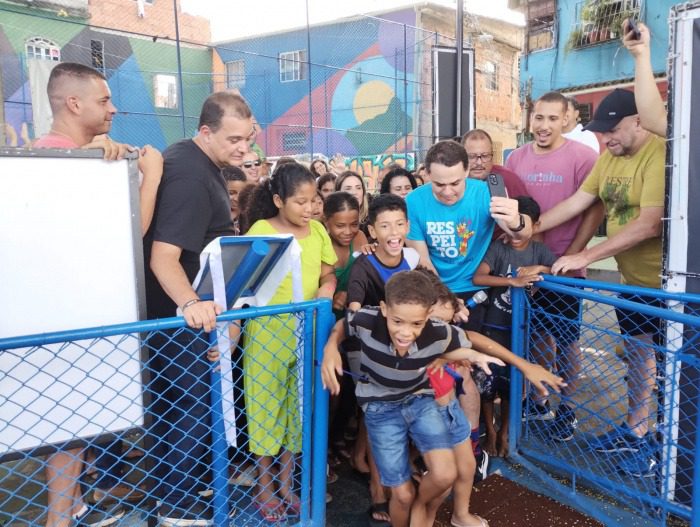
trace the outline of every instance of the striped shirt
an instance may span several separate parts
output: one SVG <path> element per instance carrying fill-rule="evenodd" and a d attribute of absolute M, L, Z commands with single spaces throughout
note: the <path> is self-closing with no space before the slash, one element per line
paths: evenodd
<path fill-rule="evenodd" d="M 346 318 L 346 336 L 356 336 L 361 341 L 361 371 L 366 378 L 357 383 L 356 392 L 358 403 L 363 406 L 372 401 L 400 401 L 413 394 L 433 394 L 425 369 L 431 362 L 445 353 L 463 347 L 472 347 L 464 331 L 458 328 L 437 320 L 428 320 L 422 332 L 404 356 L 399 355 L 395 350 L 388 332 L 387 322 L 378 307 L 365 307 L 354 313 L 348 312 Z"/>

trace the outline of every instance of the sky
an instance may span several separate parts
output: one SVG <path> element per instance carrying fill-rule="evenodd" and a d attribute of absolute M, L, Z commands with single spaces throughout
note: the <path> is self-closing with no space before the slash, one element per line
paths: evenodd
<path fill-rule="evenodd" d="M 211 22 L 212 38 L 214 42 L 277 31 L 306 25 L 306 1 L 309 5 L 309 22 L 313 24 L 350 16 L 375 12 L 415 4 L 415 1 L 407 0 L 252 0 L 245 2 L 238 0 L 180 0 L 183 11 L 208 18 Z M 507 9 L 507 0 L 464 0 L 465 12 L 499 18 L 515 23 L 524 24 L 523 16 Z M 455 7 L 457 0 L 430 0 L 433 3 Z"/>

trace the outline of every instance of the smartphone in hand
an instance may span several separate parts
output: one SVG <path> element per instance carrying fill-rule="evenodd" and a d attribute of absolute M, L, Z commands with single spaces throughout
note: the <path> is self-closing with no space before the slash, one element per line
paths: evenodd
<path fill-rule="evenodd" d="M 628 18 L 627 24 L 626 33 L 632 32 L 632 40 L 639 40 L 641 37 L 641 33 L 638 26 L 636 21 L 632 18 Z"/>
<path fill-rule="evenodd" d="M 503 197 L 508 198 L 508 194 L 502 176 L 494 173 L 490 173 L 486 179 L 491 197 Z"/>

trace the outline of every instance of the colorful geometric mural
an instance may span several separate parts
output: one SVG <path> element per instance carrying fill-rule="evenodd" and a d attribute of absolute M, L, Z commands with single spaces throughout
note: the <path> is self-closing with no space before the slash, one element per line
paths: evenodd
<path fill-rule="evenodd" d="M 219 44 L 217 49 L 223 76 L 226 62 L 244 62 L 245 80 L 239 90 L 250 104 L 263 131 L 257 139 L 267 154 L 273 156 L 292 155 L 310 152 L 330 156 L 338 152 L 348 156 L 380 154 L 411 149 L 414 130 L 416 101 L 419 91 L 414 70 L 419 58 L 415 48 L 415 10 L 409 9 L 384 15 L 384 19 L 364 18 L 346 20 L 312 28 L 308 40 L 305 30 L 295 30 Z M 280 54 L 300 49 L 308 54 L 310 63 L 297 82 L 281 82 L 279 76 Z"/>
<path fill-rule="evenodd" d="M 137 145 L 151 144 L 161 150 L 180 138 L 192 135 L 195 131 L 202 102 L 211 92 L 211 51 L 207 49 L 182 48 L 183 69 L 197 78 L 197 86 L 185 82 L 184 109 L 180 108 L 179 100 L 176 108 L 169 109 L 156 107 L 154 103 L 154 74 L 177 76 L 177 60 L 175 44 L 128 36 L 111 31 L 103 31 L 84 25 L 16 12 L 2 11 L 0 22 L 0 65 L 2 75 L 5 145 L 24 146 L 34 139 L 32 104 L 25 46 L 28 39 L 40 36 L 55 43 L 60 50 L 60 62 L 74 62 L 94 66 L 90 43 L 101 42 L 103 47 L 103 70 L 111 90 L 113 101 L 119 112 L 114 120 L 110 134 L 115 140 Z"/>

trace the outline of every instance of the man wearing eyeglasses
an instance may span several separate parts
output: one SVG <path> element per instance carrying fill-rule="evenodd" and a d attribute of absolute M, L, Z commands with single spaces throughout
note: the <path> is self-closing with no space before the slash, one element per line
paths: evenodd
<path fill-rule="evenodd" d="M 468 177 L 475 179 L 484 180 L 491 172 L 502 176 L 509 197 L 514 198 L 521 196 L 530 196 L 525 186 L 515 173 L 502 166 L 493 164 L 493 158 L 494 154 L 492 138 L 487 132 L 481 129 L 473 129 L 465 134 L 462 139 L 462 143 L 467 153 L 469 165 L 468 170 Z"/>
<path fill-rule="evenodd" d="M 243 159 L 240 167 L 246 175 L 247 182 L 255 184 L 259 184 L 261 177 L 261 172 L 260 168 L 262 163 L 258 153 L 253 149 L 252 149 L 243 155 Z"/>

